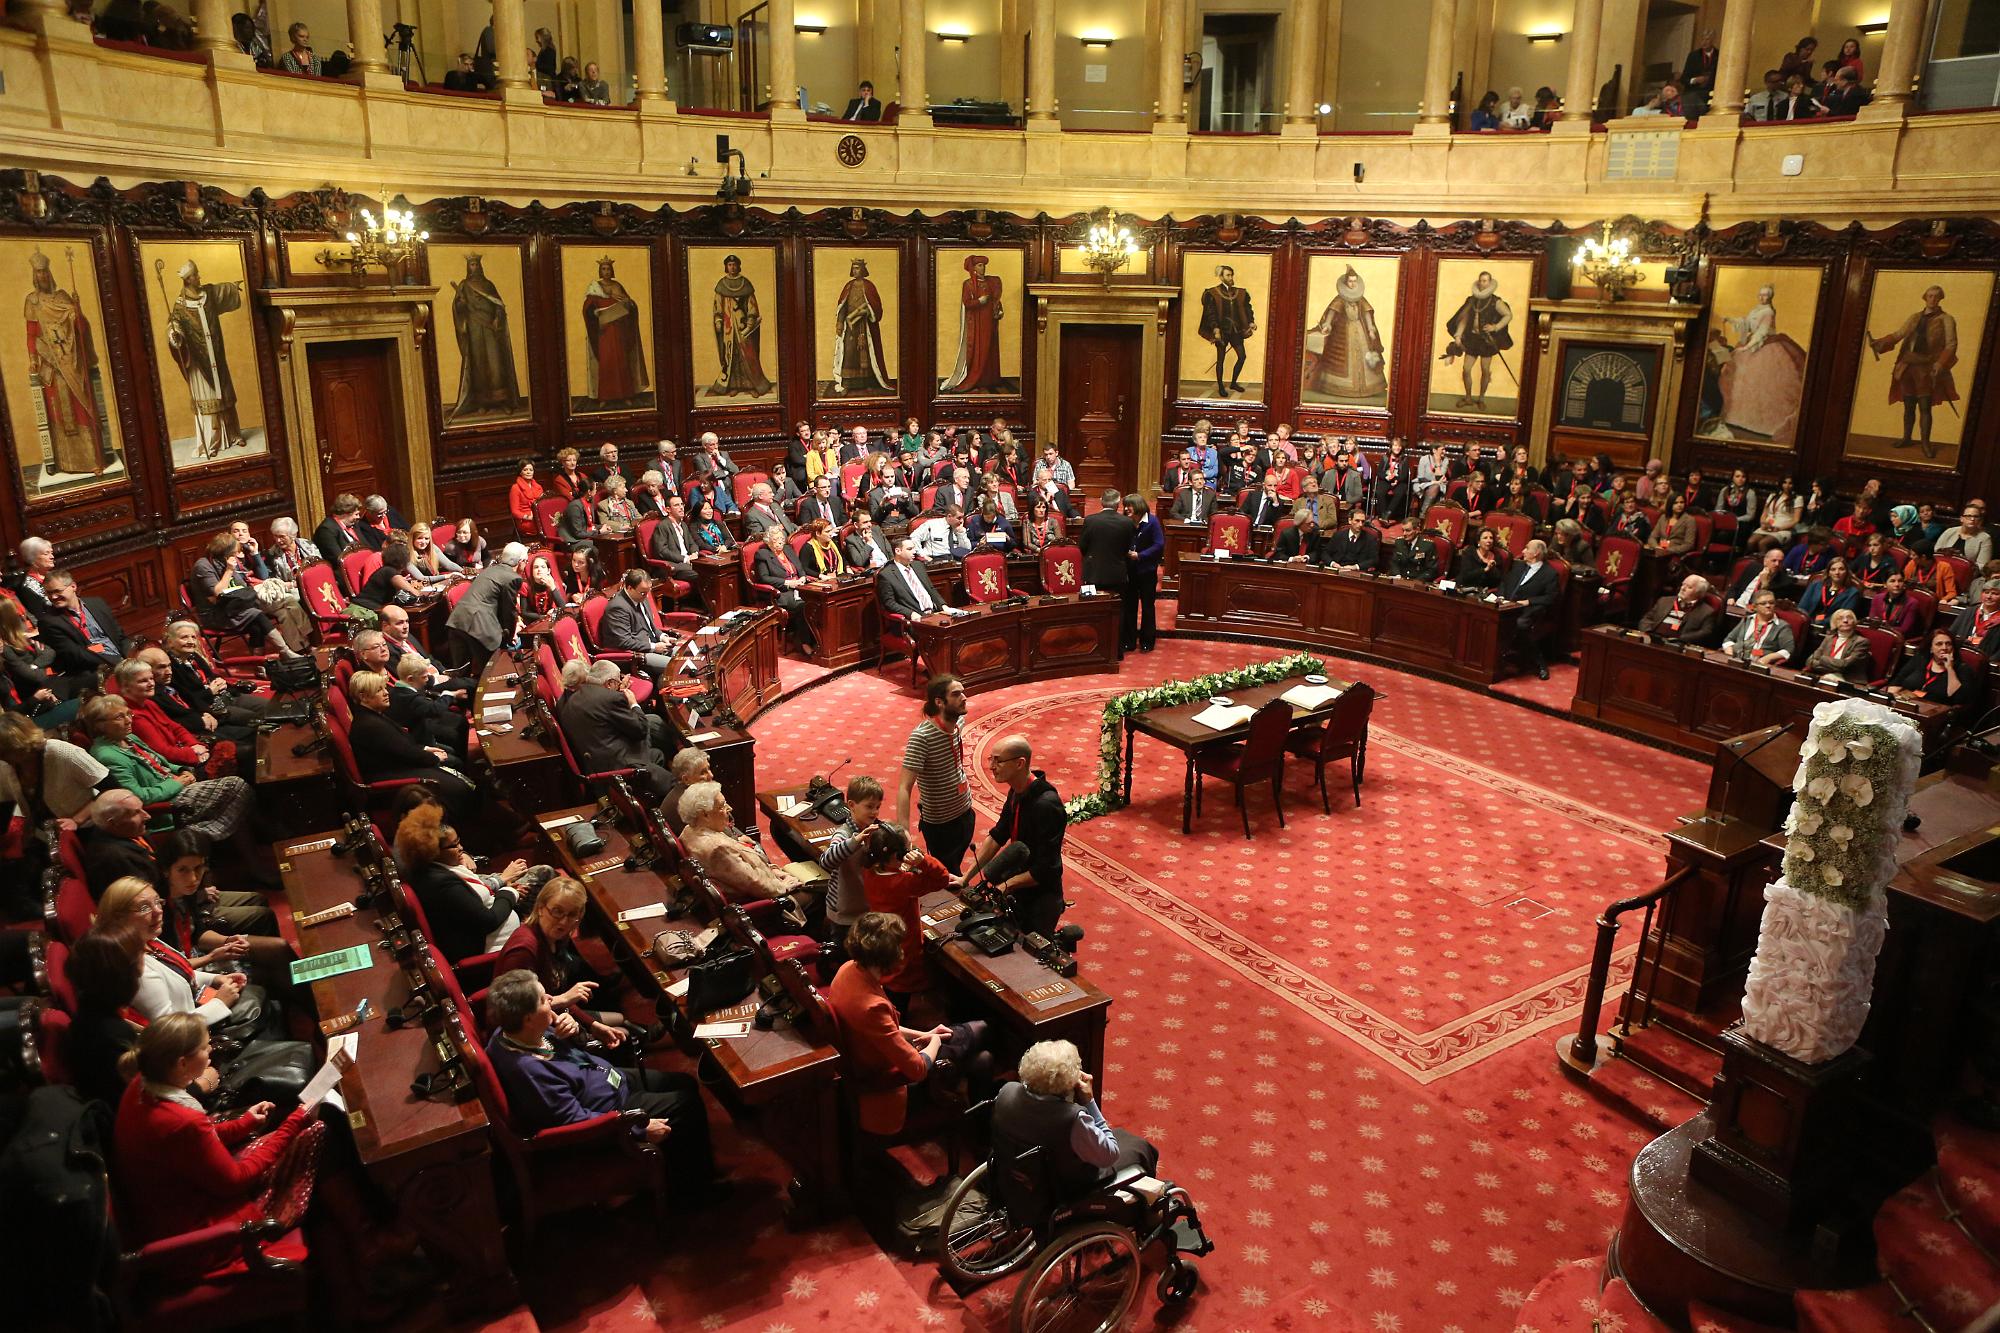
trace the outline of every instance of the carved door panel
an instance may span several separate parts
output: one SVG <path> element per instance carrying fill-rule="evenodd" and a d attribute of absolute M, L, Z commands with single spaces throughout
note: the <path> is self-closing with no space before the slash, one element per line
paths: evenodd
<path fill-rule="evenodd" d="M 1148 481 L 1137 476 L 1137 424 L 1139 407 L 1142 330 L 1138 327 L 1070 326 L 1061 331 L 1061 395 L 1058 408 L 1059 444 L 1075 468 L 1079 489 L 1088 497 L 1109 486 L 1128 493 Z"/>
<path fill-rule="evenodd" d="M 397 494 L 399 471 L 393 461 L 402 450 L 395 343 L 387 339 L 310 345 L 307 349 L 309 377 L 324 496 L 329 503 L 338 494 L 382 494 L 401 510 L 408 498 Z M 409 515 L 413 522 L 429 517 Z"/>

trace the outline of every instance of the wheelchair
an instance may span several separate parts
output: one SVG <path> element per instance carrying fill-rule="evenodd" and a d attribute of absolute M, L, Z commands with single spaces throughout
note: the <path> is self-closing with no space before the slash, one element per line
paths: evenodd
<path fill-rule="evenodd" d="M 1139 1166 L 1127 1167 L 1072 1202 L 1057 1198 L 1038 1147 L 1009 1159 L 980 1162 L 953 1191 L 939 1223 L 940 1268 L 961 1291 L 1024 1271 L 1013 1300 L 1009 1326 L 1013 1333 L 1106 1333 L 1121 1326 L 1138 1295 L 1146 1249 L 1164 1245 L 1167 1259 L 1156 1281 L 1156 1294 L 1164 1304 L 1183 1304 L 1195 1292 L 1199 1274 L 1191 1259 L 1213 1251 L 1192 1199 L 1178 1185 L 1149 1179 Z"/>

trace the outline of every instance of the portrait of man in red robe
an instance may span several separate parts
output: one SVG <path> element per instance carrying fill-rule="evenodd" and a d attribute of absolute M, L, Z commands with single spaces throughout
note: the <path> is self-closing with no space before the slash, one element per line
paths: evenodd
<path fill-rule="evenodd" d="M 957 358 L 951 375 L 942 382 L 940 391 L 972 394 L 1008 392 L 1000 374 L 999 323 L 1004 317 L 1002 279 L 988 274 L 989 257 L 973 254 L 963 261 L 967 276 L 962 284 L 960 329 Z"/>
<path fill-rule="evenodd" d="M 31 287 L 23 306 L 29 364 L 40 393 L 45 447 L 51 460 L 44 464 L 40 484 L 43 488 L 98 476 L 106 467 L 105 442 L 97 408 L 98 366 L 91 326 L 75 294 L 58 286 L 48 258 L 37 251 L 30 259 Z"/>
<path fill-rule="evenodd" d="M 641 312 L 634 298 L 614 275 L 614 260 L 607 255 L 598 261 L 598 277 L 586 289 L 581 307 L 588 358 L 588 396 L 581 408 L 603 410 L 651 406 L 652 400 L 640 328 Z"/>
<path fill-rule="evenodd" d="M 832 394 L 887 394 L 895 390 L 884 368 L 882 329 L 884 307 L 878 290 L 870 278 L 866 260 L 855 258 L 850 264 L 850 275 L 837 300 L 835 314 L 833 374 L 829 389 Z"/>

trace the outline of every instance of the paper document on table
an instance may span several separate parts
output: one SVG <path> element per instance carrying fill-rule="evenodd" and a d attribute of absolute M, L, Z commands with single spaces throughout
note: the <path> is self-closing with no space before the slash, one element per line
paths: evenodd
<path fill-rule="evenodd" d="M 725 1039 L 747 1036 L 753 1029 L 753 1023 L 750 1019 L 736 1021 L 703 1023 L 694 1027 L 693 1036 L 698 1040 Z"/>
<path fill-rule="evenodd" d="M 341 1077 L 355 1062 L 355 1052 L 358 1048 L 358 1036 L 350 1032 L 331 1039 L 328 1044 L 328 1058 L 302 1091 L 299 1100 L 300 1107 L 309 1113 L 315 1110 L 340 1081 Z"/>
<path fill-rule="evenodd" d="M 496 703 L 513 700 L 517 694 L 516 690 L 494 691 L 483 692 L 482 699 L 488 703 Z"/>
<path fill-rule="evenodd" d="M 795 861 L 786 864 L 782 870 L 792 878 L 803 884 L 822 884 L 828 882 L 830 877 L 825 868 L 812 861 Z"/>
<path fill-rule="evenodd" d="M 1319 686 L 1301 683 L 1289 689 L 1279 697 L 1296 708 L 1305 711 L 1311 711 L 1322 707 L 1340 695 L 1342 690 L 1329 686 Z"/>
<path fill-rule="evenodd" d="M 1247 724 L 1254 715 L 1254 710 L 1240 705 L 1211 705 L 1190 719 L 1195 723 L 1211 730 L 1220 732 L 1242 724 Z"/>

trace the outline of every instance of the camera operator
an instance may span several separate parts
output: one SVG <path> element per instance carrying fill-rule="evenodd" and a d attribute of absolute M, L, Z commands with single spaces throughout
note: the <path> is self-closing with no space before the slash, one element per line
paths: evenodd
<path fill-rule="evenodd" d="M 1024 735 L 1013 734 L 996 741 L 988 761 L 993 776 L 1008 787 L 1008 796 L 997 821 L 976 849 L 972 870 L 952 883 L 959 890 L 1004 847 L 1018 839 L 1028 850 L 1028 869 L 1009 876 L 992 886 L 1010 898 L 1012 914 L 1024 928 L 1051 939 L 1064 910 L 1062 848 L 1068 822 L 1061 797 L 1042 771 L 1031 768 L 1031 744 Z"/>

